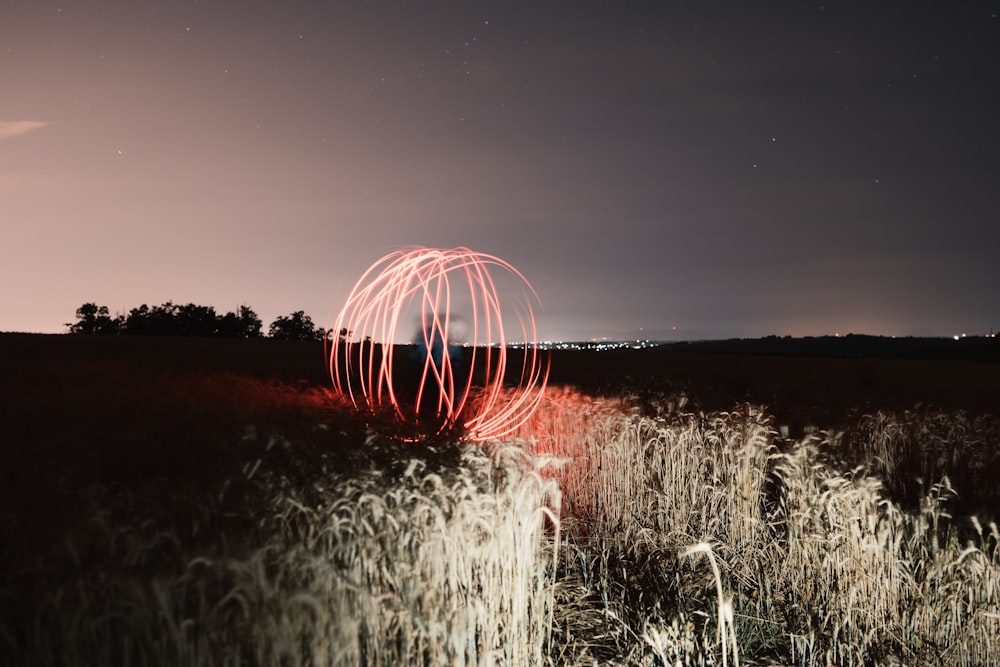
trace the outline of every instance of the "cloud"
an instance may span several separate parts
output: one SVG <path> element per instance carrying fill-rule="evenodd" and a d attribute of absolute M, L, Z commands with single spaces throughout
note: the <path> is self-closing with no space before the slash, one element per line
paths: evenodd
<path fill-rule="evenodd" d="M 24 120 L 18 121 L 4 121 L 0 120 L 0 140 L 8 139 L 13 137 L 20 136 L 49 125 L 49 122 Z"/>

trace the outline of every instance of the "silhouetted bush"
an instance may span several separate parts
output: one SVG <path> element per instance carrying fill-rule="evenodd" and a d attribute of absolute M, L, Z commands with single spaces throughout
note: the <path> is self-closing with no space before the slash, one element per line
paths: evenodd
<path fill-rule="evenodd" d="M 323 329 L 317 329 L 312 319 L 301 310 L 299 310 L 286 317 L 281 315 L 273 321 L 269 327 L 268 336 L 272 338 L 284 340 L 321 340 L 324 334 Z"/>

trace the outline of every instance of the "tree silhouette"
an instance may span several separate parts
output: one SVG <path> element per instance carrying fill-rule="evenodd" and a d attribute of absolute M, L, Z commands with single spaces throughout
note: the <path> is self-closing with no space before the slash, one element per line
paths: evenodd
<path fill-rule="evenodd" d="M 76 310 L 77 322 L 66 323 L 70 333 L 81 334 L 107 334 L 255 338 L 262 337 L 262 321 L 252 308 L 242 304 L 236 312 L 228 312 L 220 317 L 214 307 L 194 304 L 176 305 L 170 300 L 161 305 L 151 307 L 146 304 L 131 309 L 127 314 L 111 318 L 107 307 L 87 302 Z M 268 335 L 276 339 L 297 340 L 319 340 L 325 332 L 316 328 L 311 318 L 302 311 L 298 311 L 287 317 L 279 317 L 271 324 Z"/>
<path fill-rule="evenodd" d="M 280 316 L 271 323 L 268 333 L 269 337 L 282 340 L 320 340 L 323 334 L 321 330 L 317 330 L 311 318 L 301 310 L 293 312 L 289 317 Z"/>
<path fill-rule="evenodd" d="M 262 336 L 262 322 L 255 312 L 249 306 L 241 305 L 238 313 L 228 312 L 223 316 L 218 318 L 216 326 L 217 335 L 224 337 L 255 338 Z"/>
<path fill-rule="evenodd" d="M 123 329 L 123 333 L 130 335 L 148 335 L 150 333 L 150 321 L 149 323 L 150 310 L 148 305 L 142 304 L 140 307 L 132 308 L 127 315 Z"/>
<path fill-rule="evenodd" d="M 93 302 L 84 304 L 75 311 L 77 322 L 65 324 L 71 333 L 94 335 L 95 334 L 118 334 L 121 326 L 122 318 L 111 319 L 107 306 L 98 306 Z"/>
<path fill-rule="evenodd" d="M 148 329 L 146 333 L 153 335 L 176 335 L 179 331 L 179 326 L 177 326 L 177 315 L 179 307 L 175 305 L 170 301 L 168 301 L 159 306 L 154 306 L 149 312 L 147 318 Z"/>
<path fill-rule="evenodd" d="M 184 336 L 195 336 L 208 337 L 216 334 L 217 326 L 217 316 L 214 308 L 210 306 L 200 306 L 190 303 L 176 308 L 174 322 L 177 334 Z"/>
<path fill-rule="evenodd" d="M 218 318 L 216 325 L 216 334 L 221 337 L 233 338 L 240 337 L 240 325 L 238 317 L 234 312 L 231 311 Z"/>

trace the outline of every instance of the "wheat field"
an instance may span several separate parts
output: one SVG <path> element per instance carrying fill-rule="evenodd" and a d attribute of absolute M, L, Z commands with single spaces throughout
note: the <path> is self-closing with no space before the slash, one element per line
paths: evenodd
<path fill-rule="evenodd" d="M 1000 663 L 1000 591 L 995 479 L 999 420 L 923 409 L 862 415 L 837 430 L 812 429 L 801 439 L 788 438 L 763 407 L 741 403 L 728 412 L 691 412 L 682 393 L 638 402 L 633 396 L 593 397 L 569 388 L 552 388 L 532 420 L 508 441 L 474 445 L 443 439 L 403 443 L 341 411 L 302 413 L 289 435 L 251 420 L 229 435 L 248 455 L 213 483 L 152 477 L 142 485 L 94 481 L 72 496 L 86 522 L 58 525 L 29 550 L 18 539 L 30 529 L 13 507 L 0 511 L 4 539 L 0 551 L 0 665 L 32 665 L 980 665 Z M 258 387 L 281 392 L 281 412 L 298 403 L 333 400 L 317 390 Z"/>

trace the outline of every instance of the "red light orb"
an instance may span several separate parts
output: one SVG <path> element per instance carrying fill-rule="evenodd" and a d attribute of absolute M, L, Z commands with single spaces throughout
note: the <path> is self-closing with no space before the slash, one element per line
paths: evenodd
<path fill-rule="evenodd" d="M 502 259 L 461 247 L 452 249 L 414 247 L 393 252 L 376 261 L 358 280 L 336 319 L 329 344 L 329 369 L 335 390 L 356 405 L 378 415 L 392 414 L 396 420 L 425 432 L 441 432 L 459 424 L 470 440 L 493 440 L 512 434 L 530 417 L 543 398 L 550 364 L 538 345 L 532 304 L 540 303 L 534 289 L 517 269 Z M 501 306 L 501 290 L 507 301 Z"/>

